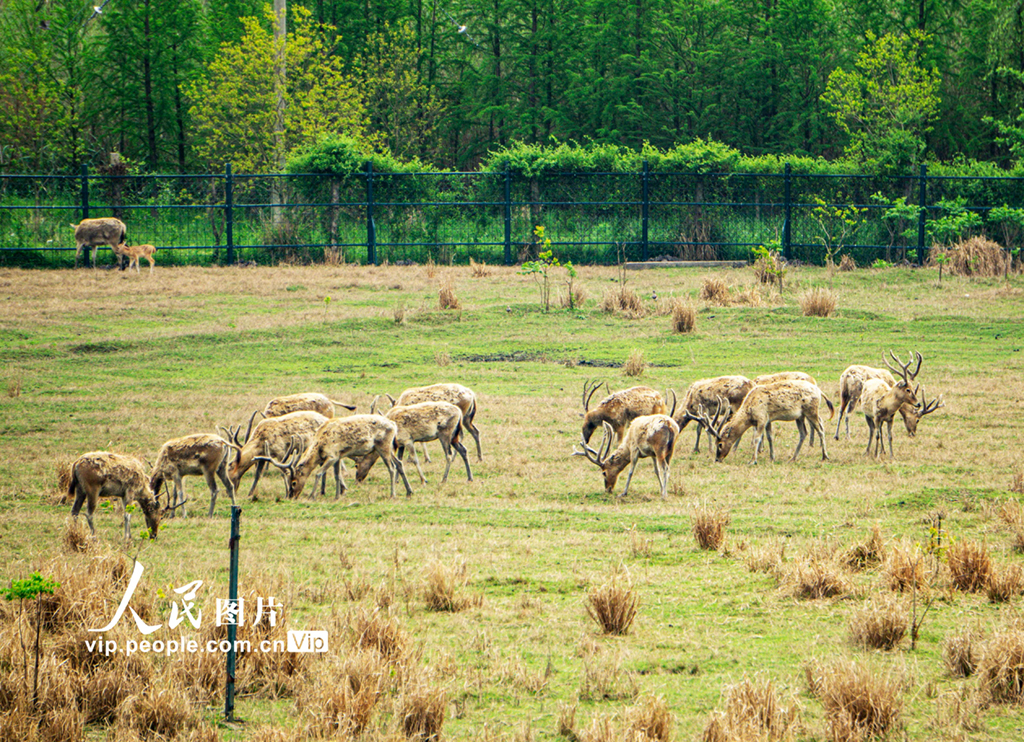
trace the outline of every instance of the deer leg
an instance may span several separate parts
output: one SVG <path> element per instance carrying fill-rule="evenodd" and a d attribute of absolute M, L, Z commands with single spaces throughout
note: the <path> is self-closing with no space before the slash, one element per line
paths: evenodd
<path fill-rule="evenodd" d="M 235 507 L 235 491 L 232 483 L 226 472 L 227 464 L 227 458 L 226 456 L 221 465 L 217 470 L 217 474 L 224 486 L 231 500 L 232 506 Z"/>
<path fill-rule="evenodd" d="M 127 497 L 121 497 L 123 513 L 124 537 L 126 542 L 130 542 L 131 538 L 130 533 L 130 513 L 127 509 Z"/>
<path fill-rule="evenodd" d="M 76 521 L 83 505 L 86 500 L 86 493 L 82 487 L 78 484 L 76 497 L 71 510 L 71 516 Z M 90 502 L 86 510 L 86 519 L 93 535 L 95 536 L 95 530 L 92 516 L 94 508 L 94 504 Z"/>
<path fill-rule="evenodd" d="M 865 419 L 867 423 L 869 431 L 869 435 L 867 448 L 864 455 L 871 455 L 871 451 L 872 443 L 874 443 L 874 428 L 875 428 L 873 419 L 869 416 L 865 415 Z"/>
<path fill-rule="evenodd" d="M 405 487 L 407 497 L 411 497 L 413 493 L 412 489 L 409 483 L 401 460 L 396 456 L 387 457 L 384 452 L 379 452 L 382 459 L 387 463 L 390 459 L 393 463 L 389 469 L 391 476 L 391 497 L 394 498 L 394 492 L 395 476 L 396 472 L 401 478 Z M 390 450 L 385 452 L 390 455 Z"/>
<path fill-rule="evenodd" d="M 841 403 L 839 406 L 839 414 L 834 440 L 839 440 L 839 433 L 843 418 L 845 413 L 847 419 L 847 433 L 848 431 L 848 417 L 849 417 L 846 403 Z"/>
<path fill-rule="evenodd" d="M 257 484 L 265 466 L 265 462 L 261 461 L 257 461 L 255 466 L 254 479 L 248 495 L 250 501 L 257 501 L 255 494 Z M 283 473 L 286 486 L 286 497 L 287 495 L 287 474 Z"/>
<path fill-rule="evenodd" d="M 477 427 L 473 424 L 472 419 L 463 418 L 463 428 L 469 431 L 475 442 L 477 453 L 477 457 L 478 461 L 482 461 L 482 455 L 480 441 L 480 433 Z"/>
<path fill-rule="evenodd" d="M 818 427 L 820 442 L 821 442 L 822 456 L 822 460 L 826 460 L 829 458 L 827 454 L 826 447 L 824 432 L 824 426 L 820 420 L 817 420 L 812 423 Z"/>
<path fill-rule="evenodd" d="M 630 470 L 628 474 L 626 483 L 624 489 L 622 493 L 619 497 L 619 499 L 625 498 L 628 492 L 629 486 L 634 472 L 637 464 L 639 460 L 639 456 L 633 458 L 631 463 Z"/>
<path fill-rule="evenodd" d="M 893 460 L 894 456 L 892 438 L 892 431 L 893 423 L 891 419 L 887 423 L 887 429 L 890 460 Z"/>
<path fill-rule="evenodd" d="M 770 458 L 771 462 L 774 463 L 775 461 L 774 453 L 773 434 L 773 430 L 770 422 L 765 425 L 765 431 L 767 436 Z"/>
<path fill-rule="evenodd" d="M 693 449 L 693 453 L 699 453 L 699 444 L 701 433 L 703 429 L 703 425 L 699 422 L 697 425 L 696 437 L 695 444 Z"/>
<path fill-rule="evenodd" d="M 793 455 L 790 461 L 795 461 L 798 455 L 804 441 L 807 435 L 806 427 L 803 419 L 798 419 L 796 423 L 799 435 L 799 440 Z"/>
<path fill-rule="evenodd" d="M 215 503 L 218 495 L 218 489 L 214 472 L 212 471 L 206 471 L 204 475 L 211 493 L 210 507 L 208 517 L 212 517 L 214 512 Z"/>
<path fill-rule="evenodd" d="M 455 453 L 450 441 L 447 441 L 443 438 L 439 438 L 446 457 L 446 467 L 441 481 L 442 483 L 446 482 L 452 461 Z"/>
<path fill-rule="evenodd" d="M 185 498 L 183 488 L 182 478 L 180 472 L 175 471 L 174 480 L 174 490 L 172 506 L 178 506 L 179 502 L 183 503 Z M 184 506 L 182 504 L 182 517 L 187 517 Z M 176 517 L 176 510 L 171 510 L 171 517 Z"/>
<path fill-rule="evenodd" d="M 431 459 L 425 442 L 421 442 L 421 446 L 423 451 L 425 461 L 428 463 L 431 463 Z M 412 444 L 413 446 L 416 444 Z"/>
<path fill-rule="evenodd" d="M 422 484 L 426 485 L 427 481 L 420 465 L 419 459 L 415 450 L 415 443 L 412 443 L 408 448 L 420 478 Z M 398 452 L 397 457 L 401 459 L 406 453 L 406 449 L 404 446 L 400 446 Z M 424 441 L 423 446 L 426 451 L 425 442 Z M 445 480 L 447 476 L 447 470 L 446 468 Z"/>
<path fill-rule="evenodd" d="M 453 439 L 452 445 L 462 458 L 466 468 L 468 481 L 473 481 L 473 479 L 468 458 L 468 452 L 466 447 L 458 439 Z"/>

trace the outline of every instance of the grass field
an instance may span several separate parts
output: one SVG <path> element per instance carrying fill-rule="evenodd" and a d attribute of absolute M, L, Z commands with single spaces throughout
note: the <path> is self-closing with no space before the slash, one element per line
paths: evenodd
<path fill-rule="evenodd" d="M 599 304 L 622 280 L 615 268 L 580 268 L 585 307 L 542 312 L 536 282 L 507 268 L 380 267 L 160 268 L 154 274 L 0 269 L 0 560 L 4 585 L 38 571 L 63 583 L 66 621 L 43 623 L 42 721 L 5 721 L 7 736 L 102 739 L 288 740 L 336 735 L 366 739 L 535 740 L 667 739 L 664 725 L 642 725 L 644 714 L 671 718 L 673 739 L 698 740 L 726 705 L 723 693 L 745 681 L 770 682 L 782 707 L 794 707 L 792 724 L 757 729 L 722 720 L 706 739 L 857 739 L 811 676 L 842 672 L 838 660 L 857 662 L 874 679 L 892 679 L 893 737 L 920 740 L 1020 740 L 1024 734 L 1019 692 L 999 694 L 1006 683 L 1024 685 L 1020 586 L 1024 525 L 1021 509 L 1024 394 L 1024 284 L 1022 278 L 965 280 L 923 269 L 860 270 L 832 275 L 819 268 L 791 268 L 783 295 L 755 286 L 752 270 L 662 269 L 625 276 L 645 307 L 642 315 L 601 312 Z M 135 598 L 150 623 L 168 623 L 176 587 L 201 579 L 202 629 L 164 627 L 152 637 L 209 636 L 217 598 L 227 597 L 229 502 L 222 492 L 215 519 L 205 518 L 207 492 L 201 478 L 186 479 L 190 517 L 164 520 L 157 540 L 123 545 L 117 505 L 96 516 L 98 542 L 81 550 L 58 494 L 58 470 L 83 452 L 105 448 L 153 460 L 165 439 L 243 423 L 273 395 L 318 390 L 366 411 L 376 395 L 439 381 L 457 381 L 477 391 L 483 454 L 469 483 L 458 460 L 446 485 L 438 485 L 443 459 L 435 443 L 424 486 L 409 465 L 414 497 L 390 499 L 381 465 L 342 498 L 283 500 L 279 474 L 264 475 L 257 503 L 246 500 L 252 473 L 242 479 L 241 591 L 280 600 L 289 628 L 328 630 L 330 651 L 289 664 L 278 658 L 245 657 L 237 706 L 245 726 L 222 726 L 221 656 L 136 656 L 144 671 L 121 661 L 106 665 L 112 685 L 129 686 L 102 714 L 88 704 L 97 669 L 65 661 L 81 627 L 106 624 L 124 593 L 125 555 L 139 559 L 146 572 Z M 776 425 L 776 461 L 750 466 L 750 433 L 722 464 L 693 449 L 692 425 L 678 439 L 667 501 L 660 500 L 651 461 L 640 462 L 626 500 L 605 495 L 597 467 L 571 453 L 579 438 L 583 381 L 605 378 L 613 390 L 641 383 L 682 394 L 696 378 L 798 369 L 811 373 L 835 403 L 840 372 L 853 362 L 879 366 L 887 350 L 923 353 L 921 380 L 929 399 L 941 393 L 946 406 L 922 420 L 916 439 L 894 426 L 895 461 L 868 458 L 863 416 L 851 420 L 852 439 L 833 440 L 836 419 L 826 423 L 829 461 L 806 444 L 797 462 L 787 460 L 797 440 L 793 424 Z M 0 705 L 25 710 L 23 639 L 30 656 L 35 633 L 15 602 L 0 606 Z M 916 595 L 917 618 L 928 605 L 914 650 L 908 634 L 890 650 L 869 649 L 851 637 L 884 598 L 892 616 L 911 616 Z M 1000 603 L 985 590 L 958 590 L 949 543 L 982 551 L 1011 586 Z M 640 599 L 636 620 L 624 635 L 606 635 L 588 614 L 590 595 L 613 583 Z M 972 629 L 980 672 L 953 678 L 943 657 Z M 803 317 L 797 299 L 812 287 L 829 287 L 839 299 L 829 318 Z M 699 548 L 693 526 L 708 514 L 727 526 L 719 548 Z M 734 300 L 727 307 L 703 303 L 697 296 L 708 275 L 724 279 Z M 693 333 L 672 332 L 672 300 L 691 302 L 699 310 Z M 889 590 L 901 558 L 924 573 L 919 591 Z M 621 367 L 636 350 L 648 365 L 640 377 L 626 377 Z M 462 308 L 439 310 L 439 287 L 451 283 Z M 140 639 L 127 615 L 109 636 Z M 450 588 L 450 611 L 430 608 L 442 587 Z M 941 517 L 942 547 L 929 553 L 930 532 Z M 70 736 L 44 736 L 57 723 L 69 724 Z M 391 637 L 368 649 L 371 630 Z M 807 597 L 827 582 L 829 597 Z"/>

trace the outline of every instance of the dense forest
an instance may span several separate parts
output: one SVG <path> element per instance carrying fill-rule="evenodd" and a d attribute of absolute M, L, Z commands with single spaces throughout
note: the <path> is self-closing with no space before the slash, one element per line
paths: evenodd
<path fill-rule="evenodd" d="M 328 135 L 348 136 L 401 160 L 418 160 L 428 167 L 474 169 L 489 152 L 519 143 L 571 141 L 666 149 L 698 139 L 718 141 L 751 156 L 767 154 L 855 159 L 905 167 L 917 162 L 983 160 L 1010 167 L 1019 151 L 1024 95 L 1024 0 L 429 0 L 292 0 L 282 37 L 273 9 L 261 0 L 107 0 L 101 7 L 79 0 L 0 0 L 0 172 L 74 173 L 82 163 L 106 167 L 109 151 L 121 152 L 131 172 L 218 172 L 229 159 L 241 173 L 283 171 L 286 158 Z"/>

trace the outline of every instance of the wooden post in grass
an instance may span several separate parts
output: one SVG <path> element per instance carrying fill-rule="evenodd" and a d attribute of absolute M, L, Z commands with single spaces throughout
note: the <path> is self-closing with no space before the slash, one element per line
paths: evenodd
<path fill-rule="evenodd" d="M 237 627 L 240 615 L 237 609 L 238 605 L 238 543 L 240 538 L 239 525 L 241 507 L 231 506 L 231 527 L 229 544 L 230 558 L 229 591 L 228 602 L 233 609 L 227 630 L 228 634 L 229 649 L 227 655 L 227 666 L 225 718 L 227 722 L 234 722 L 234 693 L 236 662 L 235 644 L 237 635 Z"/>

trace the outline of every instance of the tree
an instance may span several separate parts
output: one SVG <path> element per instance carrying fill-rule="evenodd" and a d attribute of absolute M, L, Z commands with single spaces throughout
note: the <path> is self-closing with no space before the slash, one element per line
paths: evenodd
<path fill-rule="evenodd" d="M 904 35 L 888 34 L 879 38 L 869 31 L 866 35 L 867 44 L 858 57 L 853 71 L 838 68 L 831 73 L 821 100 L 833 109 L 833 119 L 839 128 L 851 138 L 845 150 L 847 155 L 865 161 L 873 160 L 883 167 L 899 170 L 920 159 L 925 151 L 925 135 L 938 108 L 940 76 L 936 69 L 926 69 L 917 62 L 918 50 L 929 40 L 925 34 L 915 30 Z"/>
<path fill-rule="evenodd" d="M 264 15 L 265 26 L 255 17 L 243 18 L 244 33 L 238 44 L 225 44 L 207 67 L 206 76 L 185 87 L 196 138 L 195 151 L 208 167 L 219 169 L 224 161 L 231 160 L 238 172 L 267 173 L 277 170 L 274 129 L 277 114 L 273 71 L 278 47 L 269 28 L 274 21 L 273 14 L 268 8 Z M 293 28 L 284 41 L 288 74 L 285 92 L 285 147 L 287 152 L 331 132 L 364 138 L 364 105 L 351 80 L 343 73 L 341 60 L 331 55 L 324 37 L 324 28 L 313 22 L 309 10 L 295 6 Z"/>

